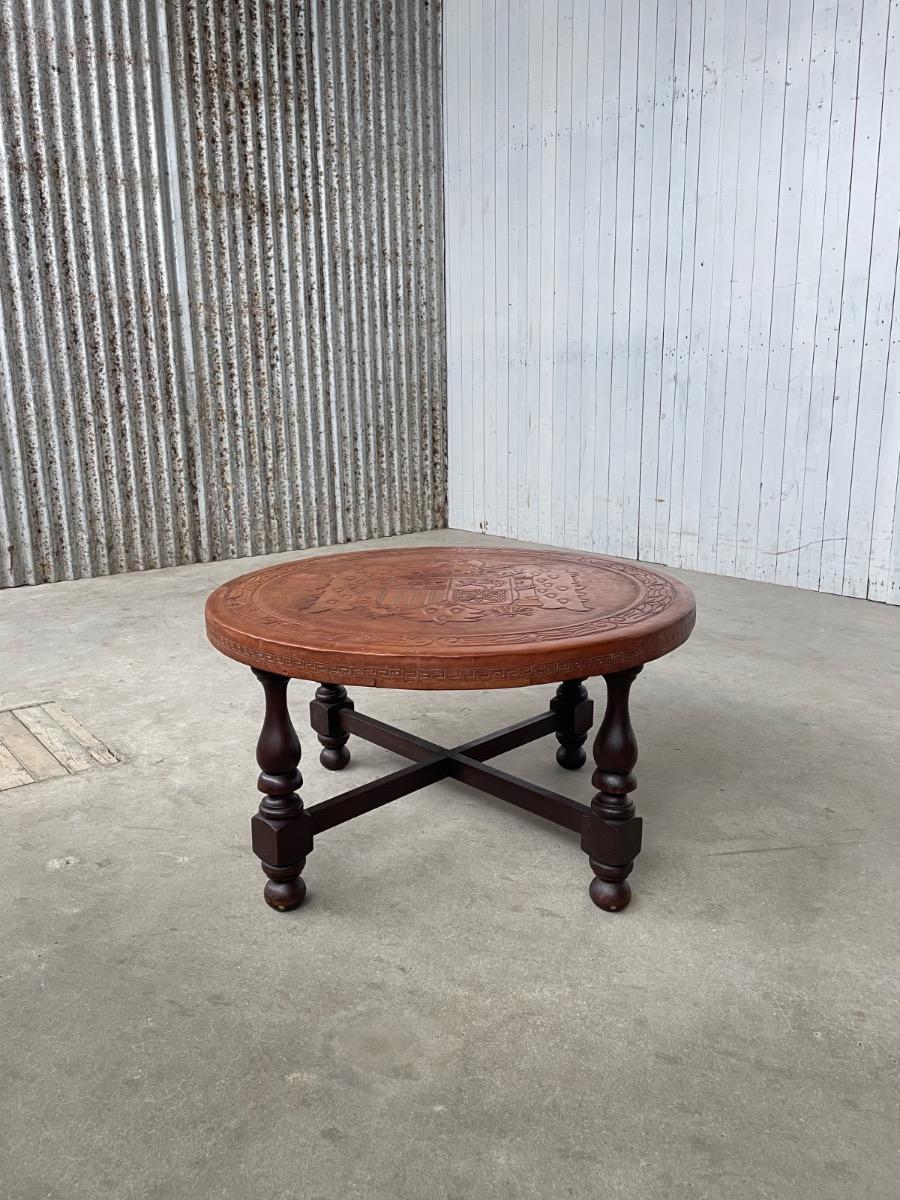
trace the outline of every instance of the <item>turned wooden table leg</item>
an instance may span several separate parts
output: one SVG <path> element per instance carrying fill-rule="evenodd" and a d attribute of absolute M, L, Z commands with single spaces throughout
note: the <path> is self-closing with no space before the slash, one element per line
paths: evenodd
<path fill-rule="evenodd" d="M 298 765 L 301 754 L 300 743 L 289 716 L 286 693 L 290 678 L 254 668 L 253 672 L 262 684 L 266 700 L 265 718 L 257 746 L 257 762 L 261 769 L 257 786 L 263 796 L 258 812 L 251 820 L 253 850 L 261 860 L 262 870 L 268 878 L 264 891 L 265 900 L 273 908 L 283 912 L 298 907 L 304 899 L 307 886 L 300 876 L 313 843 L 310 823 L 297 789 L 303 784 Z"/>
<path fill-rule="evenodd" d="M 595 877 L 590 886 L 589 892 L 594 904 L 607 911 L 618 911 L 628 906 L 632 891 L 627 880 L 641 847 L 641 818 L 637 817 L 630 793 L 637 787 L 633 772 L 638 756 L 638 748 L 630 720 L 628 704 L 630 688 L 642 668 L 637 667 L 604 676 L 607 687 L 607 704 L 605 714 L 596 736 L 593 753 L 596 766 L 591 782 L 598 790 L 591 803 L 591 814 L 583 819 L 582 846 L 587 853 Z"/>
<path fill-rule="evenodd" d="M 310 704 L 310 721 L 323 748 L 320 753 L 320 763 L 329 770 L 340 770 L 347 766 L 350 760 L 350 753 L 346 745 L 350 736 L 340 728 L 339 715 L 342 709 L 354 709 L 353 701 L 348 698 L 346 690 L 342 685 L 322 683 L 316 691 L 314 700 Z"/>
<path fill-rule="evenodd" d="M 575 770 L 584 765 L 587 757 L 583 748 L 593 721 L 593 704 L 581 679 L 566 680 L 560 684 L 554 697 L 550 702 L 550 708 L 556 712 L 559 722 L 555 737 L 560 744 L 556 754 L 557 763 L 566 769 Z"/>

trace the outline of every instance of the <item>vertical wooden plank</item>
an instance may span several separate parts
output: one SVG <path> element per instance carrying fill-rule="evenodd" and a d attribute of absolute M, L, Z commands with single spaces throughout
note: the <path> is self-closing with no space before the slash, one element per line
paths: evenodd
<path fill-rule="evenodd" d="M 740 135 L 742 117 L 746 18 L 746 0 L 727 0 L 725 43 L 721 69 L 721 119 L 717 163 L 714 252 L 708 331 L 701 460 L 699 467 L 699 523 L 696 568 L 715 572 L 722 465 L 725 452 L 723 441 L 736 224 L 738 197 L 738 178 L 742 145 Z"/>
<path fill-rule="evenodd" d="M 482 98 L 477 110 L 477 120 L 481 123 L 483 153 L 481 171 L 480 214 L 481 244 L 481 317 L 482 361 L 480 454 L 475 457 L 480 480 L 481 514 L 477 526 L 486 532 L 496 532 L 496 485 L 497 391 L 496 330 L 498 321 L 496 287 L 496 257 L 497 235 L 496 206 L 496 169 L 498 148 L 495 141 L 495 116 L 497 101 L 495 72 L 496 58 L 496 11 L 498 0 L 485 0 L 481 7 Z M 479 432 L 476 424 L 476 439 Z"/>
<path fill-rule="evenodd" d="M 493 518 L 493 532 L 509 537 L 510 506 L 508 490 L 509 482 L 509 377 L 510 343 L 509 329 L 511 314 L 509 289 L 510 267 L 509 179 L 510 175 L 510 75 L 509 70 L 510 0 L 496 0 L 495 59 L 494 63 L 495 101 L 492 117 L 494 125 L 495 169 L 494 273 L 495 341 L 494 351 L 496 411 L 492 465 L 495 481 Z"/>
<path fill-rule="evenodd" d="M 699 151 L 696 204 L 696 226 L 687 366 L 683 464 L 680 495 L 673 494 L 672 503 L 680 508 L 678 561 L 683 566 L 696 568 L 698 559 L 701 509 L 700 505 L 707 396 L 706 382 L 710 356 L 709 339 L 712 300 L 719 248 L 720 160 L 725 141 L 723 92 L 725 88 L 726 37 L 736 31 L 726 26 L 726 0 L 707 0 L 705 16 L 703 70 L 701 81 Z M 743 21 L 739 21 L 738 32 L 742 31 Z"/>
<path fill-rule="evenodd" d="M 755 570 L 764 428 L 765 422 L 776 242 L 778 227 L 781 156 L 784 122 L 785 84 L 790 3 L 768 6 L 765 44 L 759 166 L 754 241 L 746 386 L 741 437 L 741 456 L 735 572 L 742 577 L 752 577 Z"/>
<path fill-rule="evenodd" d="M 470 61 L 470 167 L 472 235 L 469 250 L 468 269 L 465 282 L 470 301 L 472 323 L 470 341 L 471 384 L 470 399 L 470 442 L 467 466 L 471 480 L 472 502 L 471 530 L 483 529 L 485 516 L 485 414 L 491 402 L 491 386 L 486 358 L 487 339 L 485 333 L 487 319 L 486 274 L 486 257 L 488 249 L 486 212 L 490 202 L 486 168 L 492 157 L 491 147 L 485 144 L 485 110 L 491 102 L 488 92 L 487 65 L 491 57 L 488 45 L 491 23 L 490 12 L 480 0 L 470 6 L 468 37 Z"/>
<path fill-rule="evenodd" d="M 562 491 L 560 545 L 579 547 L 580 498 L 578 485 L 582 452 L 584 420 L 593 399 L 583 391 L 584 363 L 592 355 L 583 335 L 583 315 L 591 270 L 588 264 L 588 246 L 594 244 L 588 230 L 592 201 L 587 190 L 590 167 L 589 130 L 592 114 L 589 109 L 590 38 L 592 7 L 591 0 L 576 0 L 571 12 L 572 68 L 571 108 L 572 116 L 572 143 L 568 211 L 568 243 L 567 248 L 568 282 L 565 307 L 565 378 L 566 414 L 563 435 L 559 440 L 565 451 L 554 460 L 554 479 L 559 473 Z"/>
<path fill-rule="evenodd" d="M 880 431 L 868 577 L 870 599 L 900 604 L 900 438 L 900 298 L 898 294 L 898 254 L 900 242 L 900 156 L 894 150 L 900 140 L 900 0 L 892 0 L 888 20 L 887 53 L 881 135 L 882 150 L 879 162 L 873 242 L 879 259 L 876 269 L 879 280 L 886 284 L 883 273 L 890 272 L 893 257 L 893 288 L 887 338 L 882 425 Z M 857 582 L 852 565 L 858 552 L 856 546 L 848 545 L 849 588 L 855 592 Z M 861 383 L 861 395 L 868 395 L 873 383 L 866 377 Z M 854 471 L 854 479 L 864 483 L 863 475 Z M 856 520 L 851 518 L 851 530 L 855 530 Z"/>
<path fill-rule="evenodd" d="M 665 307 L 669 260 L 667 243 L 669 218 L 671 157 L 673 152 L 673 132 L 676 32 L 676 7 L 669 4 L 658 4 L 656 14 L 653 117 L 651 138 L 652 154 L 650 193 L 648 197 L 649 251 L 645 308 L 645 336 L 642 390 L 643 400 L 637 557 L 651 561 L 655 558 L 657 509 L 660 499 L 657 493 L 660 444 L 660 425 Z"/>
<path fill-rule="evenodd" d="M 549 493 L 545 525 L 549 522 L 549 540 L 555 545 L 565 545 L 567 490 L 565 474 L 568 441 L 573 434 L 572 424 L 577 414 L 577 396 L 571 387 L 569 325 L 578 312 L 578 296 L 582 282 L 572 238 L 581 227 L 576 215 L 583 206 L 583 158 L 579 155 L 580 139 L 576 132 L 575 97 L 575 37 L 573 0 L 559 0 L 556 65 L 556 201 L 553 231 L 553 309 L 551 331 L 552 364 Z M 573 194 L 573 184 L 580 194 Z"/>
<path fill-rule="evenodd" d="M 603 115 L 605 4 L 591 0 L 588 6 L 585 40 L 587 47 L 587 69 L 585 159 L 584 256 L 585 267 L 580 329 L 581 359 L 580 365 L 581 425 L 577 478 L 577 534 L 574 544 L 582 549 L 593 546 L 597 412 L 599 401 L 597 386 L 599 307 L 601 277 L 600 250 L 601 194 L 603 175 Z"/>
<path fill-rule="evenodd" d="M 805 455 L 804 482 L 797 581 L 801 586 L 818 589 L 824 537 L 832 416 L 834 410 L 839 337 L 843 306 L 843 292 L 851 182 L 856 93 L 858 89 L 862 0 L 840 0 L 837 11 L 837 26 L 832 93 L 832 114 L 828 154 L 828 174 L 823 224 L 823 238 L 809 420 Z"/>
<path fill-rule="evenodd" d="M 462 376 L 462 339 L 460 305 L 463 225 L 462 208 L 465 193 L 460 180 L 461 164 L 460 146 L 466 109 L 461 92 L 460 71 L 463 57 L 460 36 L 461 0 L 446 0 L 442 12 L 444 143 L 445 283 L 447 298 L 448 470 L 448 524 L 455 528 L 465 528 L 462 484 L 464 433 L 464 384 Z"/>
<path fill-rule="evenodd" d="M 690 263 L 683 263 L 682 239 L 687 181 L 686 149 L 689 105 L 689 74 L 692 55 L 693 28 L 690 0 L 680 0 L 676 5 L 674 44 L 674 95 L 667 211 L 667 262 L 662 340 L 662 370 L 657 441 L 658 445 L 653 562 L 668 563 L 673 451 L 675 439 L 675 419 L 677 379 L 678 322 L 683 270 L 690 270 Z"/>
<path fill-rule="evenodd" d="M 527 359 L 528 344 L 527 271 L 529 237 L 528 225 L 529 79 L 529 0 L 513 0 L 510 9 L 510 131 L 511 141 L 509 210 L 511 237 L 509 291 L 508 300 L 511 324 L 510 449 L 513 466 L 510 477 L 510 535 L 519 538 L 525 492 L 528 376 Z"/>
<path fill-rule="evenodd" d="M 900 604 L 900 479 L 898 480 L 895 491 L 890 562 L 885 598 L 889 603 Z M 897 389 L 894 394 L 900 394 L 900 354 L 897 350 L 896 343 L 892 343 L 893 356 L 892 361 L 893 368 L 889 377 Z M 893 322 L 896 328 L 897 322 Z"/>
<path fill-rule="evenodd" d="M 886 597 L 887 601 L 894 604 L 900 604 L 900 482 L 899 480 L 895 498 L 890 571 Z"/>
<path fill-rule="evenodd" d="M 525 410 L 522 428 L 521 487 L 519 509 L 519 536 L 528 540 L 538 540 L 539 475 L 538 454 L 540 401 L 541 295 L 542 240 L 545 235 L 542 189 L 543 149 L 543 73 L 545 68 L 543 16 L 543 5 L 537 0 L 530 0 L 528 22 L 528 132 L 525 300 L 527 319 Z"/>
<path fill-rule="evenodd" d="M 618 108 L 621 31 L 621 8 L 614 0 L 608 0 L 605 11 L 603 43 L 602 151 L 600 193 L 599 276 L 596 376 L 595 387 L 596 400 L 593 492 L 594 503 L 590 550 L 608 550 L 610 521 L 608 488 L 612 415 L 613 319 L 616 258 L 616 203 L 618 167 Z"/>
<path fill-rule="evenodd" d="M 556 305 L 555 266 L 557 211 L 558 108 L 559 100 L 558 58 L 559 48 L 559 0 L 544 0 L 542 40 L 542 85 L 540 115 L 541 164 L 540 179 L 541 228 L 539 280 L 539 368 L 536 459 L 537 511 L 536 537 L 541 541 L 549 541 L 551 532 L 550 512 L 554 399 L 554 313 Z"/>
<path fill-rule="evenodd" d="M 703 109 L 706 23 L 705 4 L 692 6 L 691 51 L 687 84 L 689 103 L 686 138 L 684 209 L 681 228 L 682 245 L 681 256 L 682 267 L 679 293 L 676 340 L 675 381 L 669 515 L 666 561 L 679 566 L 682 560 L 681 496 L 683 492 L 688 400 L 690 387 L 691 321 L 697 262 L 696 245 L 698 222 L 698 187 Z"/>
<path fill-rule="evenodd" d="M 819 583 L 820 591 L 842 592 L 848 540 L 852 478 L 855 468 L 866 482 L 858 490 L 856 567 L 860 594 L 865 594 L 871 514 L 865 499 L 877 469 L 877 446 L 882 414 L 882 388 L 879 380 L 869 394 L 861 397 L 860 387 L 864 355 L 877 376 L 880 340 L 886 346 L 883 306 L 883 278 L 879 272 L 873 293 L 873 222 L 880 142 L 881 99 L 883 94 L 889 0 L 866 0 L 862 10 L 859 55 L 858 84 L 854 100 L 852 166 L 834 392 L 830 425 Z M 872 305 L 873 321 L 868 320 L 868 304 Z M 896 154 L 896 146 L 886 152 Z"/>
<path fill-rule="evenodd" d="M 847 390 L 847 405 L 837 403 L 831 438 L 841 440 L 845 428 L 849 445 L 832 450 L 826 506 L 826 539 L 845 530 L 846 540 L 838 557 L 835 543 L 825 541 L 819 587 L 860 597 L 867 596 L 878 474 L 884 464 L 880 452 L 887 397 L 885 386 L 896 280 L 895 246 L 898 226 L 900 170 L 897 115 L 890 110 L 897 97 L 888 93 L 887 70 L 891 20 L 891 0 L 866 5 L 863 23 L 849 236 L 854 244 L 854 282 L 861 311 L 849 328 L 842 324 L 843 369 L 839 363 L 839 394 Z M 896 70 L 896 50 L 890 62 Z M 847 389 L 840 380 L 849 377 Z M 894 24 L 894 42 L 899 31 Z"/>
<path fill-rule="evenodd" d="M 868 579 L 868 599 L 895 604 L 900 603 L 900 296 L 895 282 L 889 335 L 883 404 L 883 420 L 880 436 Z M 895 280 L 900 277 L 900 239 L 895 250 Z"/>
<path fill-rule="evenodd" d="M 449 252 L 449 246 L 455 234 L 455 205 L 456 189 L 451 176 L 455 160 L 454 150 L 456 122 L 450 108 L 455 98 L 450 81 L 457 57 L 452 41 L 451 3 L 447 0 L 441 9 L 442 76 L 441 80 L 443 121 L 443 159 L 442 163 L 444 199 L 445 245 L 445 271 L 444 275 L 446 323 L 447 427 L 447 455 L 448 479 L 452 484 L 448 489 L 447 506 L 448 524 L 452 527 L 457 519 L 455 505 L 456 499 L 455 472 L 458 459 L 456 445 L 456 406 L 457 400 L 454 310 L 456 255 Z"/>
<path fill-rule="evenodd" d="M 748 0 L 744 38 L 743 94 L 739 135 L 741 144 L 738 174 L 730 321 L 729 325 L 723 421 L 723 458 L 720 484 L 716 563 L 717 573 L 734 574 L 736 570 L 742 439 L 747 388 L 752 290 L 754 271 L 757 194 L 760 159 L 766 29 L 766 0 Z"/>
<path fill-rule="evenodd" d="M 828 176 L 828 150 L 833 104 L 833 82 L 838 0 L 814 0 L 809 58 L 809 80 L 804 143 L 794 313 L 790 342 L 775 579 L 777 583 L 797 585 L 805 475 L 805 459 L 809 425 L 813 362 L 817 331 L 818 301 L 823 249 L 823 222 Z"/>
<path fill-rule="evenodd" d="M 764 417 L 754 578 L 774 582 L 777 568 L 783 468 L 785 456 L 786 424 L 790 386 L 791 350 L 795 327 L 804 171 L 804 149 L 807 143 L 807 120 L 810 114 L 810 53 L 813 4 L 795 1 L 791 6 L 785 82 L 784 116 L 780 160 L 780 179 L 770 327 L 768 339 L 769 356 Z"/>
<path fill-rule="evenodd" d="M 618 154 L 615 202 L 615 241 L 613 306 L 610 319 L 612 349 L 610 418 L 607 463 L 608 530 L 605 549 L 612 554 L 622 554 L 625 486 L 625 430 L 628 401 L 629 347 L 632 312 L 631 307 L 634 231 L 635 143 L 637 109 L 639 18 L 639 3 L 623 5 L 620 33 L 617 110 L 617 137 Z"/>
<path fill-rule="evenodd" d="M 468 373 L 465 472 L 467 504 L 467 529 L 477 530 L 481 521 L 483 488 L 483 443 L 482 436 L 484 392 L 482 320 L 483 316 L 483 229 L 480 203 L 482 184 L 481 174 L 483 139 L 480 115 L 482 69 L 480 3 L 470 0 L 465 30 L 467 66 L 463 69 L 468 109 L 466 129 L 466 156 L 468 171 L 468 204 L 462 299 L 466 336 L 464 345 L 466 369 Z"/>
<path fill-rule="evenodd" d="M 622 473 L 622 521 L 619 553 L 632 559 L 638 555 L 642 468 L 644 398 L 644 377 L 647 352 L 647 312 L 650 259 L 653 152 L 657 79 L 655 74 L 657 50 L 656 42 L 658 5 L 655 0 L 640 0 L 638 15 L 633 187 L 632 240 L 632 272 L 629 302 L 626 395 Z"/>

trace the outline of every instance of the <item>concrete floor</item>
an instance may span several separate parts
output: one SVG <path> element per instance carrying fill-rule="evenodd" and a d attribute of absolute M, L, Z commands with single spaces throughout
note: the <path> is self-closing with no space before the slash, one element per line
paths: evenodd
<path fill-rule="evenodd" d="M 187 1197 L 418 1200 L 557 1198 L 895 1200 L 900 1195 L 898 742 L 900 610 L 841 598 L 683 572 L 698 594 L 698 629 L 685 648 L 647 669 L 633 691 L 646 845 L 633 877 L 636 898 L 626 914 L 603 915 L 588 902 L 589 869 L 575 836 L 448 782 L 322 835 L 308 865 L 309 903 L 296 913 L 277 916 L 261 902 L 262 876 L 248 846 L 261 692 L 249 672 L 214 652 L 203 639 L 202 602 L 213 586 L 263 561 L 213 564 L 5 592 L 0 596 L 1 708 L 55 699 L 124 757 L 123 764 L 1 793 L 0 874 L 0 1195 L 6 1200 Z M 444 742 L 459 741 L 541 710 L 552 689 L 435 694 L 356 691 L 358 708 Z M 314 684 L 293 684 L 308 804 L 396 766 L 387 752 L 355 741 L 353 765 L 339 778 L 321 770 L 303 717 Z M 590 776 L 557 769 L 551 739 L 497 760 L 543 784 L 589 800 Z M 444 531 L 396 541 L 485 544 L 480 537 Z"/>

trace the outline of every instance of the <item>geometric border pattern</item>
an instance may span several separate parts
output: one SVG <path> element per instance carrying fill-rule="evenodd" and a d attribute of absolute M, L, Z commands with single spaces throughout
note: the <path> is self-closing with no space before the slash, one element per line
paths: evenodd
<path fill-rule="evenodd" d="M 506 667 L 494 665 L 454 667 L 451 660 L 446 667 L 423 667 L 415 664 L 378 667 L 335 661 L 326 661 L 306 655 L 300 648 L 283 654 L 261 649 L 254 649 L 233 641 L 207 624 L 207 634 L 211 643 L 224 655 L 250 666 L 312 681 L 392 688 L 439 686 L 443 690 L 459 690 L 469 688 L 497 688 L 523 686 L 579 677 L 588 678 L 648 662 L 663 656 L 682 644 L 690 634 L 695 622 L 695 614 L 691 611 L 678 623 L 655 633 L 643 634 L 632 652 L 627 649 L 581 657 L 575 656 L 552 662 L 539 662 Z"/>

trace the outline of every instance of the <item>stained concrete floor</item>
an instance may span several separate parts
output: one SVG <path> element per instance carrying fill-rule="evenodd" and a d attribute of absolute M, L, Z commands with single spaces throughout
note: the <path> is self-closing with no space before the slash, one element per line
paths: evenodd
<path fill-rule="evenodd" d="M 290 916 L 266 910 L 246 826 L 255 802 L 253 754 L 262 693 L 248 671 L 214 653 L 203 639 L 202 604 L 210 588 L 256 564 L 229 562 L 4 592 L 0 597 L 1 708 L 55 699 L 124 757 L 123 764 L 0 793 L 0 987 L 0 1194 L 5 1200 L 158 1198 L 450 1200 L 579 1197 L 679 1200 L 683 1197 L 895 1200 L 900 1193 L 898 744 L 900 611 L 853 600 L 683 572 L 698 595 L 699 625 L 687 647 L 647 669 L 634 688 L 634 715 L 641 748 L 637 801 L 647 823 L 630 911 L 602 915 L 587 900 L 588 868 L 575 836 L 448 782 L 324 834 L 308 862 L 309 904 Z M 552 689 L 453 694 L 356 691 L 359 709 L 450 743 L 540 711 Z M 397 760 L 357 741 L 353 765 L 339 778 L 322 771 L 307 732 L 304 793 L 308 803 L 383 773 Z M 590 777 L 557 769 L 550 740 L 508 755 L 509 768 L 587 801 Z M 444 531 L 396 541 L 485 544 L 479 537 Z M 298 726 L 314 686 L 292 684 Z"/>

